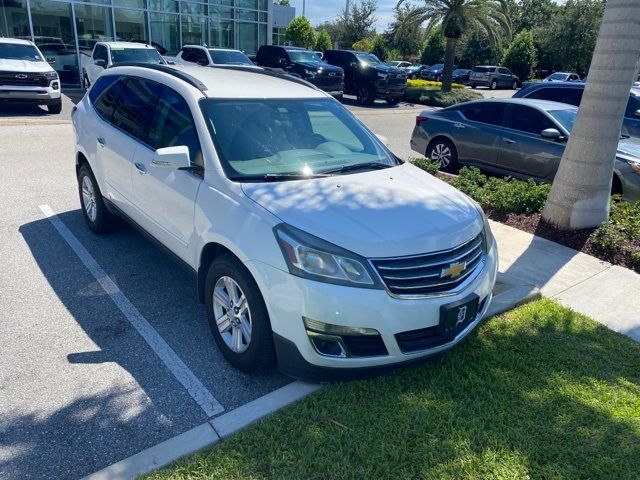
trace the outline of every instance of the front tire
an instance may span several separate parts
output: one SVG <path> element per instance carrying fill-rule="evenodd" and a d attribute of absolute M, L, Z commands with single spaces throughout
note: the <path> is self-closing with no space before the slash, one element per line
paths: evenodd
<path fill-rule="evenodd" d="M 230 254 L 225 254 L 214 260 L 209 268 L 205 285 L 206 304 L 209 323 L 216 344 L 227 361 L 238 370 L 247 373 L 263 370 L 272 365 L 275 358 L 271 326 L 267 310 L 263 298 L 257 285 L 251 274 L 239 260 Z"/>
<path fill-rule="evenodd" d="M 470 84 L 470 86 L 472 89 L 476 89 L 477 87 L 477 85 L 475 84 Z"/>
<path fill-rule="evenodd" d="M 400 98 L 398 97 L 392 97 L 386 99 L 387 104 L 392 105 L 392 106 L 396 105 L 400 102 Z"/>
<path fill-rule="evenodd" d="M 62 110 L 62 101 L 61 99 L 57 99 L 54 103 L 47 105 L 47 109 L 50 114 L 60 114 Z"/>
<path fill-rule="evenodd" d="M 101 234 L 111 232 L 117 227 L 118 219 L 108 211 L 106 207 L 98 185 L 91 169 L 86 162 L 80 168 L 78 174 L 78 184 L 81 207 L 85 220 L 89 228 L 95 233 Z"/>
<path fill-rule="evenodd" d="M 517 81 L 513 81 L 512 86 L 512 90 L 517 90 L 518 86 L 518 82 Z"/>
<path fill-rule="evenodd" d="M 458 170 L 458 160 L 457 151 L 453 143 L 449 140 L 445 138 L 440 138 L 433 141 L 428 147 L 426 153 L 426 157 L 433 162 L 438 162 L 440 165 L 440 169 L 447 172 L 454 173 Z"/>
<path fill-rule="evenodd" d="M 373 104 L 375 100 L 375 91 L 373 86 L 366 84 L 362 84 L 358 86 L 357 95 L 357 102 L 363 106 L 367 106 Z"/>

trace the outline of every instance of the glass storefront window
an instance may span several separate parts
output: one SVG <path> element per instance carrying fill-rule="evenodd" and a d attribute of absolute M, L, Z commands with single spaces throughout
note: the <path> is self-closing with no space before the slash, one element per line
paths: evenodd
<path fill-rule="evenodd" d="M 182 36 L 182 45 L 190 44 L 199 45 L 207 44 L 207 23 L 205 17 L 200 17 L 183 15 L 181 16 Z"/>
<path fill-rule="evenodd" d="M 225 5 L 229 6 L 233 6 L 234 4 L 234 0 L 210 0 L 210 3 L 213 4 Z"/>
<path fill-rule="evenodd" d="M 268 9 L 268 7 L 267 0 L 258 0 L 258 7 L 260 10 L 267 11 Z"/>
<path fill-rule="evenodd" d="M 156 10 L 166 12 L 178 12 L 178 2 L 173 0 L 150 0 L 149 4 L 151 10 Z"/>
<path fill-rule="evenodd" d="M 237 22 L 236 26 L 238 33 L 238 44 L 237 48 L 247 54 L 255 54 L 258 47 L 258 23 L 251 23 Z"/>
<path fill-rule="evenodd" d="M 145 15 L 143 11 L 119 9 L 115 9 L 116 39 L 124 41 L 147 41 L 148 37 L 146 33 L 146 26 Z"/>
<path fill-rule="evenodd" d="M 150 13 L 151 33 L 151 41 L 161 46 L 169 52 L 176 52 L 180 48 L 179 33 L 178 15 L 172 14 L 153 13 Z"/>
<path fill-rule="evenodd" d="M 111 5 L 111 0 L 76 0 L 76 2 L 85 3 L 94 3 L 107 5 Z"/>
<path fill-rule="evenodd" d="M 52 67 L 58 72 L 62 85 L 75 85 L 79 84 L 78 67 L 78 58 L 76 53 L 70 3 L 66 3 L 47 0 L 31 0 L 31 13 L 33 24 L 35 42 L 38 46 L 47 60 L 52 62 Z"/>
<path fill-rule="evenodd" d="M 256 21 L 258 20 L 258 12 L 254 11 L 249 11 L 239 10 L 238 9 L 236 18 L 241 19 L 239 20 Z"/>
<path fill-rule="evenodd" d="M 236 5 L 236 6 L 240 8 L 253 9 L 258 9 L 258 1 L 256 0 L 237 0 Z"/>
<path fill-rule="evenodd" d="M 145 4 L 144 0 L 114 0 L 114 3 L 113 1 L 115 7 L 120 7 L 138 9 L 143 9 L 145 8 Z"/>
<path fill-rule="evenodd" d="M 184 14 L 207 15 L 206 8 L 205 4 L 190 2 L 181 2 L 181 13 Z"/>
<path fill-rule="evenodd" d="M 234 39 L 234 24 L 232 21 L 222 20 L 211 18 L 210 21 L 211 45 L 216 47 L 229 48 L 235 48 Z"/>
<path fill-rule="evenodd" d="M 99 41 L 113 41 L 114 37 L 113 26 L 111 14 L 111 8 L 92 5 L 80 4 L 75 5 L 76 22 L 80 54 L 85 53 L 90 55 L 94 45 Z"/>
<path fill-rule="evenodd" d="M 215 18 L 234 19 L 234 9 L 229 7 L 217 6 L 211 6 L 210 9 L 211 22 L 215 21 Z"/>
<path fill-rule="evenodd" d="M 16 38 L 31 39 L 28 23 L 28 18 L 26 0 L 0 0 L 0 36 Z"/>

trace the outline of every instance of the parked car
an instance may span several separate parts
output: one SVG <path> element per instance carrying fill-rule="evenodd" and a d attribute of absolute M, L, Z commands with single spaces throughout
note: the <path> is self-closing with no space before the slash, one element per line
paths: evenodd
<path fill-rule="evenodd" d="M 455 83 L 465 85 L 469 84 L 470 72 L 472 72 L 468 69 L 457 69 L 453 71 L 452 76 L 452 81 Z"/>
<path fill-rule="evenodd" d="M 576 106 L 580 105 L 585 86 L 585 83 L 567 82 L 539 82 L 530 84 L 514 94 L 513 98 L 523 98 L 547 100 L 565 103 Z M 640 137 L 640 91 L 633 87 L 630 91 L 629 100 L 625 112 L 622 127 L 622 134 L 634 137 Z"/>
<path fill-rule="evenodd" d="M 404 69 L 406 74 L 409 79 L 415 79 L 419 77 L 422 70 L 429 68 L 429 65 L 418 64 L 414 64 Z"/>
<path fill-rule="evenodd" d="M 506 88 L 517 89 L 521 80 L 508 69 L 504 67 L 494 66 L 475 66 L 470 73 L 469 84 L 473 89 L 479 86 L 486 86 L 493 90 L 501 87 Z"/>
<path fill-rule="evenodd" d="M 344 73 L 341 68 L 329 65 L 319 58 L 315 52 L 303 48 L 284 46 L 263 45 L 257 50 L 256 61 L 258 66 L 277 72 L 288 73 L 307 81 L 335 97 L 342 97 L 344 89 Z"/>
<path fill-rule="evenodd" d="M 440 63 L 432 66 L 421 71 L 420 76 L 423 79 L 433 81 L 441 81 L 444 70 L 444 64 Z M 454 70 L 458 69 L 458 65 L 454 65 L 453 68 Z"/>
<path fill-rule="evenodd" d="M 106 69 L 122 63 L 136 63 L 161 64 L 166 64 L 166 62 L 157 50 L 152 46 L 135 42 L 96 42 L 90 55 L 82 52 L 80 56 L 82 80 L 84 88 L 87 89 L 93 84 L 101 73 Z"/>
<path fill-rule="evenodd" d="M 297 377 L 342 376 L 418 360 L 439 354 L 455 346 L 478 325 L 489 306 L 497 272 L 497 248 L 486 219 L 477 204 L 456 189 L 395 156 L 341 104 L 303 80 L 263 70 L 151 65 L 114 67 L 102 74 L 71 115 L 76 139 L 76 169 L 81 208 L 88 227 L 99 234 L 114 229 L 119 215 L 154 239 L 194 274 L 216 344 L 229 362 L 246 373 L 268 367 L 275 358 L 283 371 Z"/>
<path fill-rule="evenodd" d="M 167 62 L 182 65 L 196 64 L 202 66 L 225 65 L 245 66 L 257 68 L 254 64 L 244 53 L 239 50 L 220 48 L 214 48 L 197 45 L 184 45 L 175 56 L 163 56 Z"/>
<path fill-rule="evenodd" d="M 579 82 L 582 80 L 578 74 L 569 72 L 556 72 L 546 77 L 543 81 L 546 82 Z"/>
<path fill-rule="evenodd" d="M 411 140 L 411 148 L 433 160 L 440 162 L 443 169 L 451 171 L 462 165 L 474 165 L 488 171 L 520 178 L 531 178 L 540 182 L 551 182 L 554 178 L 576 118 L 577 108 L 566 104 L 541 100 L 515 99 L 494 99 L 468 102 L 438 111 L 424 111 L 418 116 Z M 612 193 L 619 193 L 632 202 L 640 199 L 640 140 L 624 137 L 619 142 L 614 167 Z"/>
<path fill-rule="evenodd" d="M 356 95 L 358 103 L 362 105 L 372 104 L 376 98 L 384 99 L 389 105 L 396 105 L 402 98 L 406 89 L 406 75 L 401 69 L 383 64 L 375 55 L 366 52 L 347 50 L 330 50 L 325 53 L 324 59 L 330 64 L 340 67 L 344 70 L 344 90 L 346 94 Z"/>
<path fill-rule="evenodd" d="M 0 102 L 17 103 L 28 103 L 47 106 L 49 113 L 56 114 L 60 113 L 62 108 L 60 80 L 57 73 L 46 60 L 40 51 L 31 41 L 19 39 L 0 38 Z"/>
<path fill-rule="evenodd" d="M 404 70 L 412 65 L 411 62 L 405 61 L 388 61 L 390 62 L 386 62 L 386 65 L 393 67 L 399 68 L 403 70 Z"/>

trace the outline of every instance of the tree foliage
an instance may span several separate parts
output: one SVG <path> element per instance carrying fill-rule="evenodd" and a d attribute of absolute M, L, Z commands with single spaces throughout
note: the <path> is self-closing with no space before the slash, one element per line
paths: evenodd
<path fill-rule="evenodd" d="M 408 58 L 418 56 L 425 37 L 425 33 L 420 23 L 410 20 L 416 18 L 414 11 L 417 7 L 410 5 L 401 5 L 394 8 L 394 19 L 385 34 L 387 46 L 390 49 L 399 51 L 401 57 Z"/>
<path fill-rule="evenodd" d="M 317 35 L 315 46 L 315 50 L 318 51 L 324 52 L 333 48 L 332 41 L 330 36 L 326 29 L 321 29 Z"/>
<path fill-rule="evenodd" d="M 325 29 L 331 37 L 336 48 L 349 48 L 356 42 L 363 39 L 376 37 L 374 26 L 377 20 L 375 14 L 377 7 L 376 0 L 362 0 L 352 2 L 348 14 L 344 8 L 338 15 L 337 19 L 332 22 L 325 22 L 320 25 L 320 29 Z"/>
<path fill-rule="evenodd" d="M 433 29 L 429 34 L 420 57 L 420 63 L 427 65 L 431 65 L 443 62 L 445 50 L 445 40 L 441 30 L 439 29 Z"/>
<path fill-rule="evenodd" d="M 389 58 L 389 54 L 385 42 L 383 35 L 377 35 L 374 39 L 372 43 L 371 53 L 377 56 L 381 61 L 386 62 Z"/>
<path fill-rule="evenodd" d="M 517 34 L 510 46 L 506 51 L 501 63 L 508 68 L 522 80 L 530 79 L 537 66 L 537 51 L 534 42 L 533 35 L 530 31 L 524 30 Z"/>
<path fill-rule="evenodd" d="M 367 38 L 358 41 L 354 43 L 353 44 L 352 46 L 353 50 L 360 51 L 371 52 L 373 47 L 373 39 L 371 38 Z"/>
<path fill-rule="evenodd" d="M 476 65 L 491 65 L 498 64 L 503 56 L 504 51 L 502 45 L 492 42 L 484 30 L 472 26 L 469 30 L 465 31 L 459 40 L 456 50 L 456 63 L 462 68 L 472 68 Z"/>
<path fill-rule="evenodd" d="M 293 19 L 286 29 L 285 34 L 286 40 L 295 46 L 309 48 L 314 48 L 315 44 L 316 36 L 315 32 L 307 18 L 300 16 Z"/>
<path fill-rule="evenodd" d="M 290 1 L 288 0 L 274 0 L 274 4 L 277 5 L 289 7 L 290 5 Z"/>

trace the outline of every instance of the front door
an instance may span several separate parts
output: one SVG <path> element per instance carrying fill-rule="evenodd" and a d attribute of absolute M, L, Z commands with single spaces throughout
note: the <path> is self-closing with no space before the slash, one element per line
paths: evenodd
<path fill-rule="evenodd" d="M 163 87 L 154 114 L 154 121 L 150 126 L 148 136 L 148 147 L 141 147 L 136 152 L 132 174 L 135 203 L 137 210 L 136 221 L 177 255 L 187 260 L 186 251 L 193 233 L 194 225 L 195 202 L 202 179 L 201 172 L 163 169 L 152 165 L 155 149 L 183 145 L 189 148 L 192 165 L 203 167 L 203 161 L 197 132 L 189 106 L 179 94 L 167 87 Z"/>
<path fill-rule="evenodd" d="M 481 167 L 495 168 L 502 129 L 502 125 L 506 104 L 497 102 L 481 102 L 461 106 L 459 110 L 461 117 L 460 121 L 452 121 L 450 128 L 450 132 L 454 140 L 458 152 L 459 162 L 464 163 L 476 164 Z"/>

